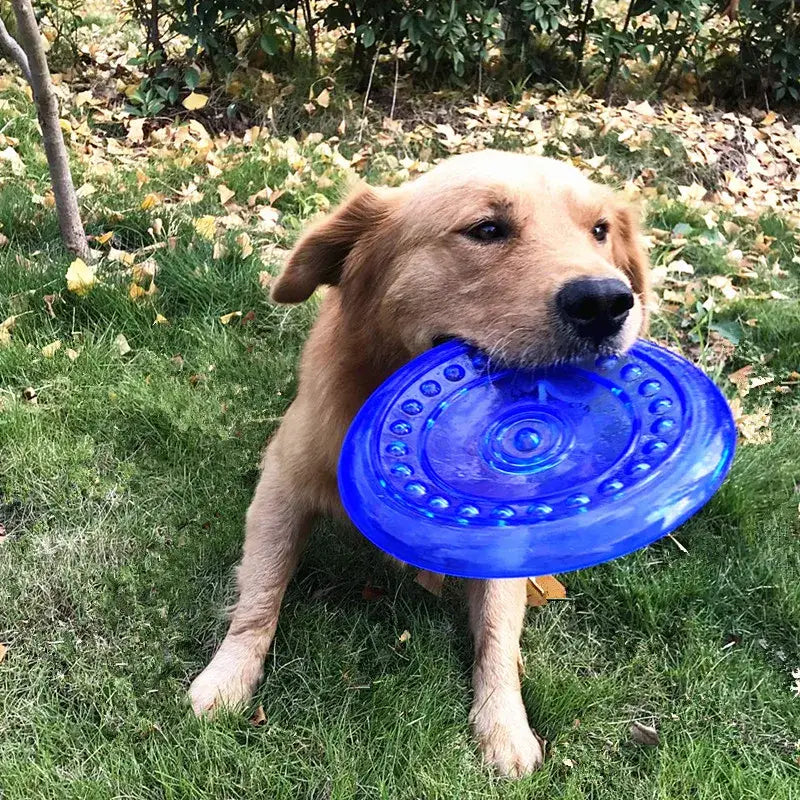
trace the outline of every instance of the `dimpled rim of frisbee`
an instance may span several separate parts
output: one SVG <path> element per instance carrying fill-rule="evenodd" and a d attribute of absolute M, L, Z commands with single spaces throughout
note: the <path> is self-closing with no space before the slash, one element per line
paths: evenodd
<path fill-rule="evenodd" d="M 346 511 L 359 530 L 378 547 L 402 561 L 434 572 L 472 578 L 521 577 L 560 573 L 595 565 L 637 550 L 668 534 L 704 505 L 723 482 L 734 456 L 736 427 L 726 400 L 709 378 L 690 362 L 658 345 L 640 340 L 625 356 L 603 356 L 578 364 L 528 369 L 491 368 L 483 354 L 462 342 L 451 342 L 428 351 L 397 371 L 372 394 L 355 418 L 344 440 L 338 472 L 340 494 Z"/>

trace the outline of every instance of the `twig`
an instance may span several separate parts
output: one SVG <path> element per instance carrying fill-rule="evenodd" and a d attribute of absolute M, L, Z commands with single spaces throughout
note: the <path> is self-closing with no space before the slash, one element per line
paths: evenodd
<path fill-rule="evenodd" d="M 11 36 L 1 18 L 0 20 L 0 50 L 12 63 L 16 64 L 21 71 L 26 81 L 31 85 L 31 74 L 28 59 L 19 43 Z"/>
<path fill-rule="evenodd" d="M 380 51 L 380 46 L 376 50 L 371 69 L 362 109 L 362 116 L 359 133 L 359 143 L 362 143 L 364 130 L 366 123 L 366 114 L 374 75 Z"/>
<path fill-rule="evenodd" d="M 397 49 L 395 49 L 395 75 L 394 80 L 392 100 L 390 112 L 390 119 L 393 119 L 396 103 L 397 92 L 399 75 L 399 61 Z"/>

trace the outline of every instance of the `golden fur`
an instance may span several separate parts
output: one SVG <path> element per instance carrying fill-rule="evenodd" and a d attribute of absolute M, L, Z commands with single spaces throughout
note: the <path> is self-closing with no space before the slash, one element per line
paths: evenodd
<path fill-rule="evenodd" d="M 336 483 L 336 468 L 341 442 L 353 415 L 375 387 L 393 371 L 445 334 L 465 339 L 506 363 L 535 364 L 575 358 L 591 349 L 558 320 L 554 299 L 559 288 L 575 278 L 618 278 L 633 290 L 634 305 L 618 334 L 598 349 L 624 352 L 646 326 L 649 264 L 639 242 L 635 215 L 608 190 L 589 181 L 573 167 L 548 159 L 489 151 L 454 157 L 420 178 L 397 189 L 360 188 L 329 217 L 310 229 L 298 242 L 271 293 L 277 302 L 297 303 L 308 298 L 320 284 L 331 285 L 302 356 L 298 394 L 265 453 L 261 478 L 247 516 L 243 558 L 238 570 L 239 599 L 228 632 L 212 662 L 194 682 L 189 693 L 197 714 L 247 701 L 261 680 L 263 663 L 276 628 L 281 601 L 316 514 L 341 513 Z M 475 642 L 474 695 L 470 721 L 484 757 L 505 775 L 519 775 L 536 768 L 542 761 L 542 745 L 527 723 L 518 677 L 519 641 L 526 601 L 524 579 L 468 581 L 470 623 Z M 499 241 L 479 241 L 464 233 L 483 221 L 500 219 L 509 235 Z M 608 223 L 608 241 L 598 242 L 591 231 L 600 219 Z"/>

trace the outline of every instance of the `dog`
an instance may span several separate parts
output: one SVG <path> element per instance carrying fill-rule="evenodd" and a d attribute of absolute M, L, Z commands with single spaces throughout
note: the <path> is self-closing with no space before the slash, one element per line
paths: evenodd
<path fill-rule="evenodd" d="M 302 356 L 298 392 L 265 452 L 261 477 L 247 513 L 243 556 L 237 573 L 238 597 L 227 634 L 212 661 L 190 686 L 190 699 L 197 715 L 247 702 L 262 678 L 263 663 L 275 633 L 282 598 L 317 514 L 342 514 L 335 475 L 341 443 L 352 418 L 373 390 L 397 368 L 438 342 L 454 337 L 471 343 L 505 364 L 523 366 L 569 361 L 590 355 L 626 352 L 647 325 L 649 263 L 641 245 L 636 214 L 607 188 L 591 182 L 576 167 L 551 159 L 489 150 L 451 157 L 417 179 L 397 188 L 359 187 L 339 208 L 300 237 L 272 288 L 272 298 L 279 303 L 305 302 L 322 285 L 329 286 Z M 473 700 L 469 720 L 484 759 L 503 775 L 518 776 L 536 769 L 543 761 L 542 741 L 530 728 L 520 692 L 519 641 L 526 604 L 526 579 L 467 580 L 470 629 L 474 639 Z"/>

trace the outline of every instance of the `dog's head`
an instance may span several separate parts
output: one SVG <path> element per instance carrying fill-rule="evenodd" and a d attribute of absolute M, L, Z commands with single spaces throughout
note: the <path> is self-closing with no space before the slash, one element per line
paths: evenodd
<path fill-rule="evenodd" d="M 447 337 L 460 337 L 507 363 L 532 364 L 574 359 L 593 353 L 626 351 L 646 325 L 649 266 L 639 241 L 635 215 L 609 190 L 592 182 L 571 166 L 554 160 L 491 150 L 451 158 L 415 181 L 396 189 L 359 188 L 340 208 L 300 238 L 271 294 L 277 302 L 299 302 L 309 297 L 320 283 L 339 287 L 343 311 L 357 323 L 374 328 L 376 335 L 393 337 L 412 355 Z"/>

